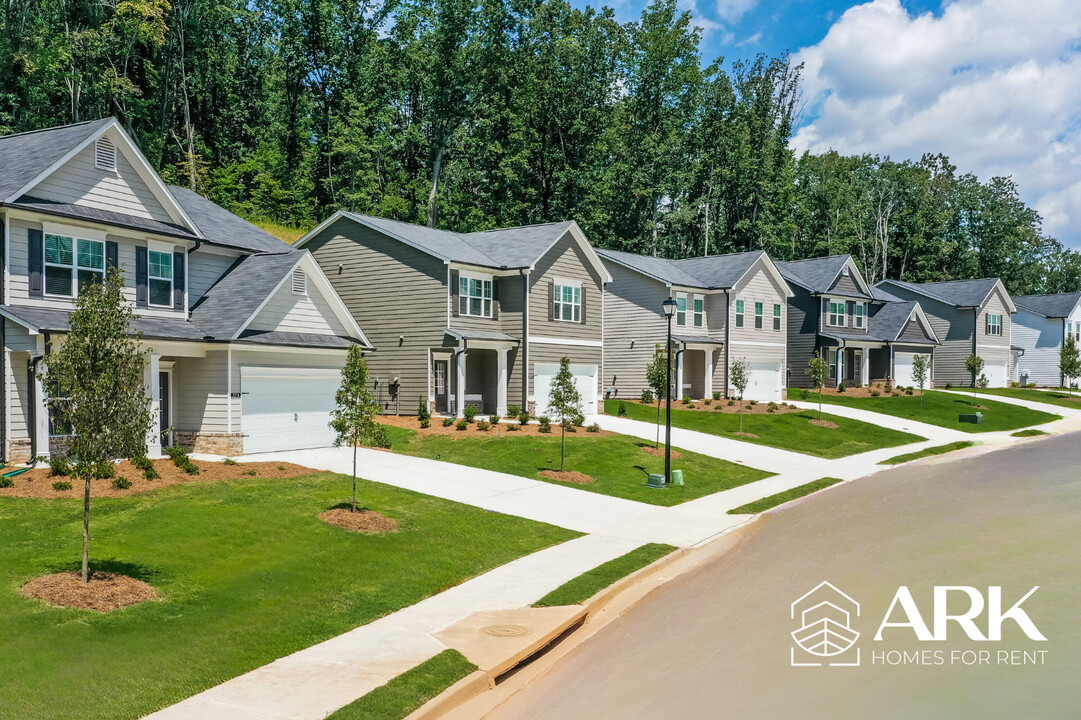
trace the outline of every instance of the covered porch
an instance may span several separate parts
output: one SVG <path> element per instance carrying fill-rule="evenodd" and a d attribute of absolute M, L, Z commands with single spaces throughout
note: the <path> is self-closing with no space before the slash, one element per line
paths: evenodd
<path fill-rule="evenodd" d="M 517 338 L 495 331 L 472 331 L 447 329 L 443 346 L 431 351 L 430 400 L 434 413 L 461 418 L 467 407 L 473 407 L 480 414 L 506 416 L 508 407 L 508 393 L 511 367 L 516 362 L 520 344 Z"/>
<path fill-rule="evenodd" d="M 847 386 L 865 386 L 878 379 L 872 373 L 872 366 L 877 364 L 876 359 L 888 358 L 889 350 L 885 342 L 865 340 L 858 341 L 843 340 L 835 345 L 827 345 L 822 348 L 822 356 L 826 358 L 830 368 L 827 387 L 836 387 L 842 383 Z"/>
<path fill-rule="evenodd" d="M 717 364 L 721 359 L 722 342 L 706 336 L 674 336 L 672 338 L 675 354 L 675 363 L 673 368 L 675 392 L 674 397 L 678 399 L 688 395 L 693 399 L 711 399 L 714 391 L 714 377 Z M 723 392 L 724 387 L 717 388 Z"/>

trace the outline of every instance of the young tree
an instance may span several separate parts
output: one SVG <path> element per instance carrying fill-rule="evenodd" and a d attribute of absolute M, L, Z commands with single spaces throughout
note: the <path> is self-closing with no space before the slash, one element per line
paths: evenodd
<path fill-rule="evenodd" d="M 817 349 L 814 355 L 809 362 L 806 372 L 812 379 L 818 391 L 819 397 L 819 420 L 821 420 L 822 412 L 822 390 L 828 380 L 830 367 L 827 361 L 821 357 Z"/>
<path fill-rule="evenodd" d="M 574 377 L 569 368 L 570 360 L 566 356 L 560 359 L 560 368 L 551 384 L 549 396 L 549 407 L 556 415 L 560 422 L 561 432 L 561 457 L 560 472 L 564 472 L 565 458 L 565 436 L 567 424 L 582 415 L 581 397 L 576 385 Z"/>
<path fill-rule="evenodd" d="M 1068 394 L 1072 396 L 1072 387 L 1071 383 L 1073 379 L 1081 376 L 1081 354 L 1078 349 L 1076 342 L 1071 335 L 1065 341 L 1060 351 L 1060 371 L 1062 375 L 1064 384 L 1068 390 Z"/>
<path fill-rule="evenodd" d="M 732 363 L 730 370 L 730 382 L 732 386 L 736 388 L 739 394 L 739 398 L 740 406 L 739 410 L 740 424 L 740 432 L 743 432 L 742 416 L 743 414 L 743 399 L 745 391 L 749 384 L 750 380 L 750 365 L 746 358 L 740 358 Z"/>
<path fill-rule="evenodd" d="M 912 376 L 920 390 L 920 414 L 922 417 L 923 403 L 923 397 L 925 386 L 927 382 L 931 363 L 931 359 L 929 355 L 921 354 L 916 354 L 913 359 L 912 370 Z"/>
<path fill-rule="evenodd" d="M 357 447 L 361 443 L 377 447 L 391 447 L 385 429 L 373 420 L 380 412 L 379 404 L 369 388 L 369 372 L 359 345 L 352 345 L 349 350 L 346 363 L 342 370 L 342 382 L 336 394 L 336 409 L 332 411 L 332 419 L 328 425 L 336 432 L 335 445 L 349 444 L 353 449 L 352 500 L 351 512 L 356 512 Z"/>
<path fill-rule="evenodd" d="M 660 418 L 660 401 L 667 391 L 668 354 L 662 350 L 657 343 L 653 357 L 646 369 L 646 375 L 647 381 L 654 394 L 657 410 L 657 436 L 655 442 L 655 448 L 659 446 Z"/>
<path fill-rule="evenodd" d="M 984 367 L 984 360 L 977 355 L 970 355 L 965 362 L 966 370 L 972 375 L 973 399 L 973 406 L 975 407 L 977 403 L 976 396 L 978 385 L 978 379 Z"/>
<path fill-rule="evenodd" d="M 75 460 L 73 474 L 84 482 L 83 545 L 81 580 L 89 582 L 89 526 L 91 480 L 111 476 L 110 463 L 121 458 L 144 455 L 152 418 L 144 383 L 145 351 L 141 348 L 138 335 L 133 336 L 128 330 L 134 313 L 122 298 L 123 276 L 118 270 L 111 270 L 104 282 L 91 284 L 80 290 L 75 309 L 70 316 L 70 331 L 57 351 L 50 350 L 44 358 L 45 370 L 40 377 L 53 391 L 48 403 L 56 418 L 72 431 L 66 453 Z"/>

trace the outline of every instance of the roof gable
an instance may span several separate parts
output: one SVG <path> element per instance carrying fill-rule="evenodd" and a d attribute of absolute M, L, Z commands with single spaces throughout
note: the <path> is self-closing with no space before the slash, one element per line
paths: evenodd
<path fill-rule="evenodd" d="M 891 287 L 903 289 L 922 295 L 959 308 L 982 308 L 993 293 L 999 293 L 1008 309 L 1013 313 L 1017 309 L 999 278 L 982 278 L 971 280 L 945 281 L 926 283 L 910 283 L 898 280 L 882 280 L 878 285 L 885 285 L 887 293 Z"/>
<path fill-rule="evenodd" d="M 806 289 L 812 293 L 821 294 L 833 291 L 848 296 L 872 298 L 872 290 L 867 284 L 851 256 L 846 254 L 775 263 L 786 280 Z M 852 282 L 846 283 L 846 278 Z M 844 272 L 847 267 L 849 273 Z"/>
<path fill-rule="evenodd" d="M 597 250 L 597 254 L 606 261 L 618 264 L 671 286 L 706 289 L 732 289 L 756 267 L 761 267 L 787 296 L 791 297 L 792 291 L 774 263 L 763 250 L 673 260 L 610 250 Z"/>

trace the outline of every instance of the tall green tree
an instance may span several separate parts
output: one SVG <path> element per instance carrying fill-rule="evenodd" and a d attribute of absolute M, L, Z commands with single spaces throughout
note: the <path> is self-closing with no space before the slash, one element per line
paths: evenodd
<path fill-rule="evenodd" d="M 559 421 L 561 430 L 561 456 L 560 473 L 565 470 L 565 436 L 568 426 L 582 415 L 582 401 L 573 375 L 570 370 L 570 359 L 564 356 L 560 361 L 560 368 L 551 383 L 548 404 L 550 411 L 554 412 Z"/>
<path fill-rule="evenodd" d="M 1059 365 L 1064 384 L 1068 390 L 1068 394 L 1072 395 L 1072 386 L 1075 379 L 1081 376 L 1081 355 L 1074 337 L 1071 335 L 1066 338 L 1060 350 Z"/>
<path fill-rule="evenodd" d="M 741 357 L 730 364 L 730 381 L 733 387 L 738 391 L 739 405 L 739 432 L 743 433 L 743 400 L 746 389 L 750 382 L 750 365 L 746 358 Z"/>
<path fill-rule="evenodd" d="M 332 418 L 329 424 L 336 434 L 335 446 L 347 445 L 352 448 L 352 495 L 351 512 L 357 512 L 356 494 L 357 478 L 357 447 L 362 444 L 385 448 L 391 446 L 384 427 L 374 421 L 380 413 L 380 405 L 369 388 L 370 376 L 361 348 L 353 344 L 349 349 L 345 366 L 342 370 L 342 382 L 335 395 L 336 407 L 331 414 Z"/>
<path fill-rule="evenodd" d="M 807 367 L 806 372 L 812 379 L 815 387 L 818 391 L 819 399 L 819 414 L 818 419 L 822 420 L 822 392 L 829 378 L 830 366 L 828 362 L 820 356 L 820 352 L 816 350 Z"/>

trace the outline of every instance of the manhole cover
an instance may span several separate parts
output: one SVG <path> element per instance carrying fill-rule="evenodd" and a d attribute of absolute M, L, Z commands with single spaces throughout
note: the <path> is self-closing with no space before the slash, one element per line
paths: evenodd
<path fill-rule="evenodd" d="M 523 626 L 506 624 L 508 625 L 494 625 L 483 628 L 483 632 L 488 635 L 498 637 L 515 637 L 527 635 L 530 631 Z"/>

